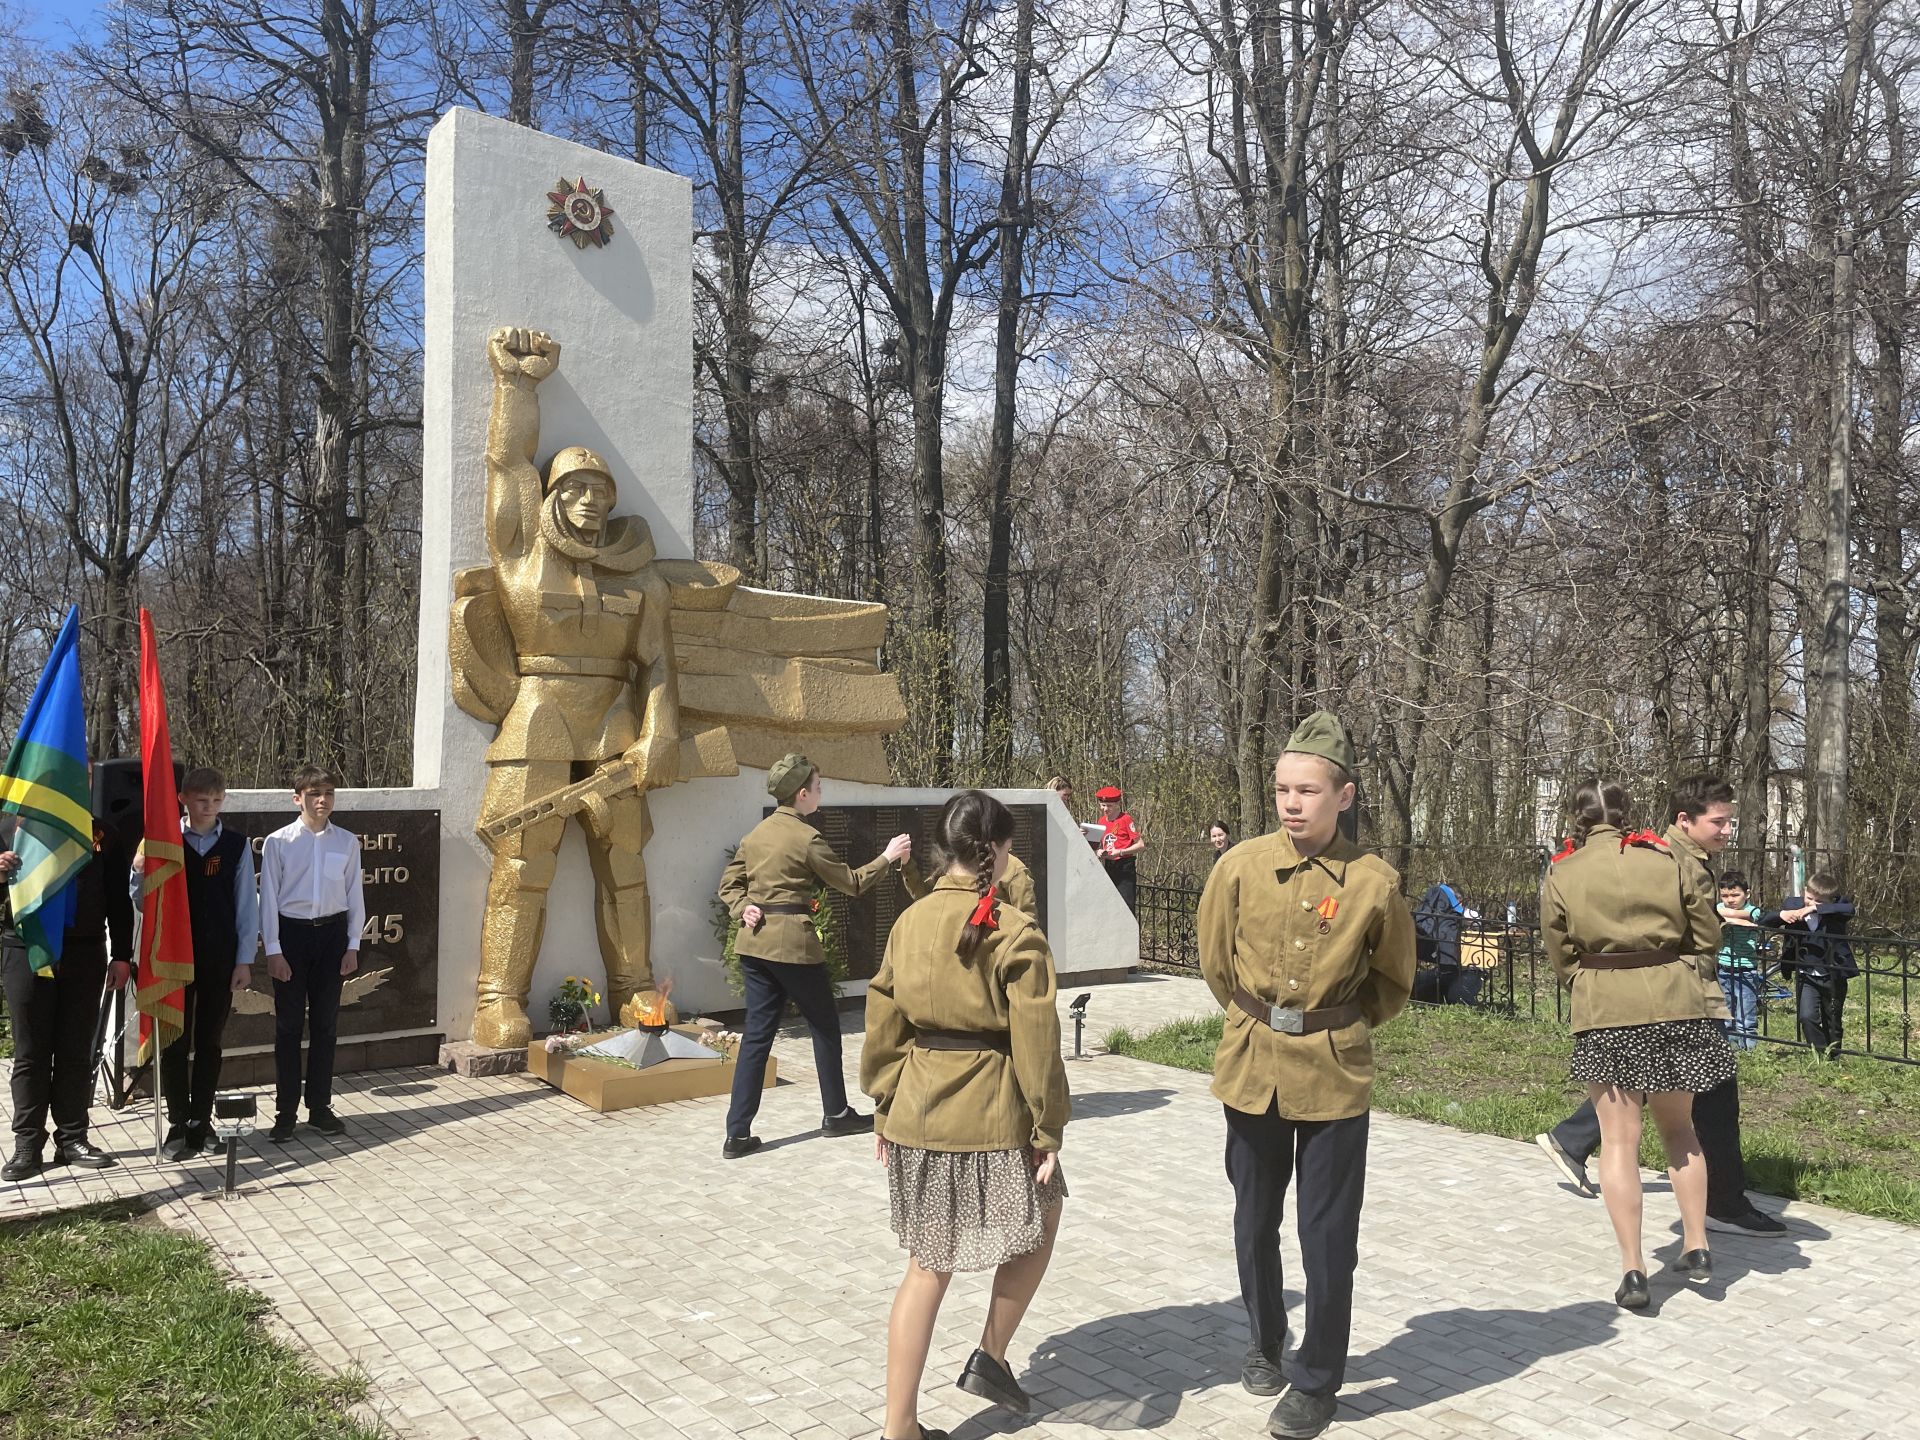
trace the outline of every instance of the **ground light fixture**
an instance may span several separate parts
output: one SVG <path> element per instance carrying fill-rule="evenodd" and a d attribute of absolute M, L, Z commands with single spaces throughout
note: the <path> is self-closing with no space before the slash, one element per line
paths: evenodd
<path fill-rule="evenodd" d="M 1083 1052 L 1083 1037 L 1087 1006 L 1091 999 L 1091 992 L 1083 992 L 1071 1002 L 1069 1009 L 1074 1021 L 1074 1049 L 1073 1058 L 1078 1059 L 1086 1058 Z"/>
<path fill-rule="evenodd" d="M 238 1142 L 240 1137 L 254 1132 L 258 1109 L 256 1095 L 245 1092 L 216 1093 L 211 1130 L 225 1143 L 225 1171 L 224 1194 L 230 1197 L 235 1193 Z"/>

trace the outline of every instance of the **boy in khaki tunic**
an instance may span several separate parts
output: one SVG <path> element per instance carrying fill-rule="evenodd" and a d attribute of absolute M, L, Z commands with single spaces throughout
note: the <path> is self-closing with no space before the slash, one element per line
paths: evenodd
<path fill-rule="evenodd" d="M 1252 1334 L 1241 1381 L 1255 1395 L 1281 1395 L 1268 1424 L 1275 1437 L 1312 1437 L 1331 1423 L 1347 1356 L 1373 1076 L 1371 1032 L 1404 1009 L 1410 996 L 1415 965 L 1415 930 L 1394 869 L 1339 834 L 1339 819 L 1355 802 L 1353 745 L 1338 717 L 1321 710 L 1295 729 L 1274 772 L 1280 830 L 1240 843 L 1214 866 L 1198 908 L 1198 936 L 1202 974 L 1227 1015 L 1212 1088 L 1227 1114 L 1226 1170 L 1235 1192 L 1235 1240 L 1241 1285 Z M 1289 1179 L 1297 1178 L 1296 1222 L 1305 1270 L 1306 1322 L 1289 1385 L 1282 1377 L 1282 1355 L 1287 1327 L 1278 1236 Z"/>
<path fill-rule="evenodd" d="M 743 838 L 722 876 L 717 893 L 740 926 L 735 945 L 743 977 L 747 1012 L 735 1072 L 722 1157 L 739 1159 L 758 1150 L 763 1142 L 750 1131 L 761 1100 L 766 1063 L 787 1001 L 795 1003 L 811 1030 L 823 1110 L 822 1134 L 839 1137 L 872 1131 L 873 1120 L 848 1106 L 842 1071 L 842 1037 L 831 985 L 813 923 L 813 896 L 820 883 L 857 898 L 871 888 L 890 867 L 908 858 L 909 836 L 895 836 L 880 855 L 855 870 L 840 860 L 822 834 L 805 820 L 822 802 L 820 773 L 804 755 L 789 753 L 771 767 L 766 784 L 778 807 Z"/>

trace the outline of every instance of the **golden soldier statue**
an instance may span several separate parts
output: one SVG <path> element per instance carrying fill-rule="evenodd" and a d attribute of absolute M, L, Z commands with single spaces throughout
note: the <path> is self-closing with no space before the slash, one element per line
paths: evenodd
<path fill-rule="evenodd" d="M 673 783 L 679 776 L 678 698 L 671 643 L 668 587 L 655 571 L 653 540 L 644 519 L 611 516 L 617 488 L 605 462 L 583 446 L 561 449 L 549 466 L 543 486 L 534 458 L 539 436 L 538 385 L 558 367 L 559 345 L 537 330 L 501 329 L 487 343 L 495 385 L 487 454 L 487 535 L 499 605 L 513 640 L 519 683 L 486 757 L 490 769 L 480 823 L 493 851 L 474 1035 L 481 1044 L 523 1046 L 531 1038 L 525 1004 L 545 922 L 545 905 L 567 819 L 564 810 L 495 836 L 486 824 L 596 775 L 611 782 L 583 798 L 579 808 L 595 877 L 597 930 L 612 1011 L 649 984 L 650 909 L 642 851 L 652 830 L 644 791 Z"/>
<path fill-rule="evenodd" d="M 649 955 L 651 913 L 643 851 L 652 830 L 645 792 L 696 777 L 737 774 L 741 762 L 764 768 L 786 751 L 804 747 L 831 778 L 886 782 L 882 737 L 906 719 L 897 685 L 872 660 L 885 633 L 885 606 L 746 590 L 731 566 L 658 558 L 644 518 L 612 515 L 617 486 L 606 462 L 583 446 L 561 449 L 540 478 L 538 386 L 557 369 L 561 347 L 542 331 L 502 327 L 487 341 L 494 389 L 487 449 L 486 525 L 491 564 L 456 572 L 449 638 L 454 697 L 465 712 L 500 727 L 486 754 L 490 774 L 476 828 L 493 854 L 472 1038 L 492 1047 L 522 1047 L 531 1039 L 526 1004 L 544 928 L 547 896 L 568 817 L 580 816 L 595 877 L 597 929 L 612 1014 L 653 983 Z"/>

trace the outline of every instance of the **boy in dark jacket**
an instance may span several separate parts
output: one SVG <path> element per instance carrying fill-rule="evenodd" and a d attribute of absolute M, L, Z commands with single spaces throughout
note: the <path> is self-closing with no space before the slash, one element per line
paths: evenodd
<path fill-rule="evenodd" d="M 200 768 L 187 773 L 179 792 L 187 815 L 183 832 L 185 873 L 194 957 L 194 980 L 183 991 L 183 1031 L 160 1055 L 161 1088 L 169 1123 L 165 1154 L 179 1162 L 199 1153 L 210 1144 L 212 1106 L 221 1071 L 223 1034 L 231 1009 L 232 993 L 250 987 L 259 931 L 259 909 L 252 849 L 246 835 L 225 829 L 220 819 L 227 785 L 218 770 Z"/>
<path fill-rule="evenodd" d="M 1850 945 L 1845 938 L 1849 922 L 1856 913 L 1853 902 L 1839 898 L 1839 880 L 1831 874 L 1823 871 L 1807 878 L 1804 896 L 1788 897 L 1777 911 L 1761 916 L 1758 924 L 1788 931 L 1780 972 L 1795 979 L 1797 1018 L 1802 1035 L 1816 1054 L 1828 1059 L 1836 1058 L 1842 1043 L 1843 1011 L 1848 980 L 1860 973 Z"/>

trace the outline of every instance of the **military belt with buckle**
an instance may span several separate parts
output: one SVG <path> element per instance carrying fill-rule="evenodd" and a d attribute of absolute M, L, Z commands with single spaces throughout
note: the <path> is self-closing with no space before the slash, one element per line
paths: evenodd
<path fill-rule="evenodd" d="M 1265 1024 L 1278 1033 L 1297 1035 L 1314 1033 L 1346 1026 L 1364 1018 L 1364 1012 L 1356 1002 L 1310 1010 L 1279 1005 L 1264 1000 L 1242 987 L 1236 987 L 1233 1000 L 1247 1015 Z"/>

